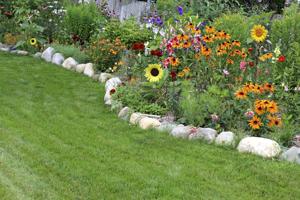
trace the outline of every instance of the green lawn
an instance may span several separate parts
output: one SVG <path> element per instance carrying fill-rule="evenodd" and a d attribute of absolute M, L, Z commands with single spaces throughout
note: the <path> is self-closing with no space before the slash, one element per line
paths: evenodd
<path fill-rule="evenodd" d="M 274 160 L 264 160 L 256 156 L 241 154 L 234 150 L 209 145 L 196 141 L 189 141 L 176 139 L 166 134 L 153 131 L 143 131 L 120 120 L 103 105 L 104 86 L 86 77 L 53 65 L 28 57 L 21 57 L 0 53 L 0 200 L 19 199 L 23 200 L 30 199 L 149 199 L 243 199 L 300 199 L 300 166 Z"/>

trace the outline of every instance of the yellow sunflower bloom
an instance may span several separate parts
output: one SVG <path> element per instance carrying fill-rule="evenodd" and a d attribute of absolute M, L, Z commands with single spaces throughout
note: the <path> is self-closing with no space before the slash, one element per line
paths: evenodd
<path fill-rule="evenodd" d="M 257 42 L 261 42 L 265 41 L 266 38 L 268 33 L 267 29 L 264 26 L 260 25 L 256 25 L 252 28 L 251 32 L 251 36 L 253 40 Z"/>
<path fill-rule="evenodd" d="M 32 46 L 36 45 L 37 43 L 37 42 L 36 38 L 31 38 L 30 41 L 29 41 Z"/>
<path fill-rule="evenodd" d="M 163 69 L 162 69 L 160 64 L 150 64 L 145 70 L 146 74 L 145 72 L 145 77 L 146 77 L 148 81 L 152 82 L 156 82 L 160 81 L 160 80 L 163 76 Z"/>

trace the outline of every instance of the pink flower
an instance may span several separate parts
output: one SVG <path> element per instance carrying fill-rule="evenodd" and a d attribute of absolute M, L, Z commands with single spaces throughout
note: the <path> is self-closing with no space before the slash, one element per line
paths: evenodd
<path fill-rule="evenodd" d="M 245 116 L 245 117 L 249 118 L 249 119 L 254 117 L 255 113 L 253 111 L 249 110 L 244 114 Z"/>
<path fill-rule="evenodd" d="M 230 74 L 228 70 L 224 69 L 223 72 L 223 73 L 225 76 L 229 76 Z"/>
<path fill-rule="evenodd" d="M 241 61 L 240 64 L 240 69 L 243 71 L 245 71 L 247 67 L 247 62 L 243 61 Z"/>

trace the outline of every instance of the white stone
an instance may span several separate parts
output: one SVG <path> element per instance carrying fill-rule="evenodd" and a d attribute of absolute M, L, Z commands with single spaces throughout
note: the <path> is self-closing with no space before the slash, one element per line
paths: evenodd
<path fill-rule="evenodd" d="M 130 117 L 130 120 L 129 120 L 131 124 L 135 125 L 138 124 L 141 119 L 145 117 L 140 114 L 142 113 L 132 113 Z"/>
<path fill-rule="evenodd" d="M 118 115 L 118 117 L 122 119 L 127 121 L 128 120 L 130 116 L 131 110 L 129 107 L 126 107 L 122 108 Z"/>
<path fill-rule="evenodd" d="M 5 47 L 1 47 L 0 50 L 0 51 L 9 52 L 10 50 L 10 49 Z"/>
<path fill-rule="evenodd" d="M 101 73 L 99 78 L 99 82 L 104 83 L 108 80 L 113 77 L 111 74 L 107 73 Z"/>
<path fill-rule="evenodd" d="M 110 79 L 106 82 L 105 87 L 105 91 L 109 91 L 113 88 L 117 88 L 122 82 L 118 77 L 115 77 Z"/>
<path fill-rule="evenodd" d="M 111 105 L 112 104 L 112 100 L 111 93 L 110 91 L 106 91 L 104 98 L 105 105 Z M 113 87 L 112 89 L 114 89 Z"/>
<path fill-rule="evenodd" d="M 278 143 L 270 139 L 263 138 L 257 137 L 247 137 L 243 139 L 242 139 L 239 144 L 237 148 L 239 152 L 256 154 L 257 155 L 267 158 L 270 158 L 278 156 L 281 151 L 281 149 Z"/>
<path fill-rule="evenodd" d="M 94 74 L 92 77 L 93 80 L 98 81 L 99 79 L 100 74 Z"/>
<path fill-rule="evenodd" d="M 235 137 L 234 133 L 230 132 L 221 132 L 217 137 L 215 142 L 216 142 L 217 145 L 222 145 L 231 146 L 235 145 Z"/>
<path fill-rule="evenodd" d="M 21 50 L 17 50 L 16 53 L 19 55 L 24 55 L 24 56 L 29 54 L 29 52 Z"/>
<path fill-rule="evenodd" d="M 55 53 L 52 58 L 52 63 L 57 65 L 61 65 L 64 61 L 64 58 L 62 54 L 60 53 Z"/>
<path fill-rule="evenodd" d="M 145 129 L 149 129 L 154 128 L 160 126 L 161 123 L 156 119 L 151 118 L 147 117 L 142 118 L 139 122 L 139 124 L 140 128 Z"/>
<path fill-rule="evenodd" d="M 77 66 L 76 64 L 75 71 L 79 73 L 83 73 L 85 69 L 86 65 L 87 64 L 78 64 Z"/>
<path fill-rule="evenodd" d="M 290 162 L 294 162 L 298 164 L 300 164 L 300 148 L 298 147 L 292 146 L 294 147 L 292 147 L 281 155 L 280 157 L 281 159 L 286 160 Z"/>
<path fill-rule="evenodd" d="M 195 132 L 190 134 L 189 137 L 190 140 L 194 140 L 199 139 L 207 141 L 209 143 L 215 142 L 214 141 L 217 135 L 217 131 L 213 129 L 209 128 L 198 128 Z"/>
<path fill-rule="evenodd" d="M 83 73 L 88 76 L 91 77 L 93 76 L 95 72 L 94 73 L 93 64 L 91 63 L 87 63 L 86 65 Z"/>
<path fill-rule="evenodd" d="M 170 133 L 170 135 L 171 135 L 178 138 L 188 138 L 191 133 L 192 129 L 193 128 L 189 126 L 179 125 L 175 127 Z"/>
<path fill-rule="evenodd" d="M 67 58 L 63 63 L 62 66 L 67 69 L 71 69 L 74 68 L 75 70 L 75 68 L 78 64 L 76 60 L 75 60 L 71 57 Z"/>
<path fill-rule="evenodd" d="M 49 47 L 42 53 L 41 58 L 48 62 L 51 62 L 52 60 L 52 56 L 53 56 L 55 52 L 54 48 L 50 47 Z"/>

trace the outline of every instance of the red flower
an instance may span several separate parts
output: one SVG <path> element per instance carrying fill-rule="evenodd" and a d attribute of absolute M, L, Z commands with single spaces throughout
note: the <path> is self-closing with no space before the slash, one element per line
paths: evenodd
<path fill-rule="evenodd" d="M 157 49 L 158 50 L 151 50 L 150 54 L 151 52 L 151 55 L 160 57 L 164 54 L 163 53 L 161 50 Z"/>
<path fill-rule="evenodd" d="M 285 56 L 281 55 L 278 59 L 278 62 L 285 62 L 286 59 Z"/>
<path fill-rule="evenodd" d="M 132 45 L 132 49 L 135 50 L 140 51 L 144 51 L 145 47 L 144 43 L 135 43 Z"/>
<path fill-rule="evenodd" d="M 248 63 L 250 67 L 253 67 L 255 65 L 254 62 L 251 61 Z"/>
<path fill-rule="evenodd" d="M 248 51 L 250 54 L 253 50 L 253 48 L 249 48 Z"/>
<path fill-rule="evenodd" d="M 176 76 L 177 76 L 176 72 L 172 71 L 170 74 L 171 77 L 174 82 L 176 80 Z"/>

